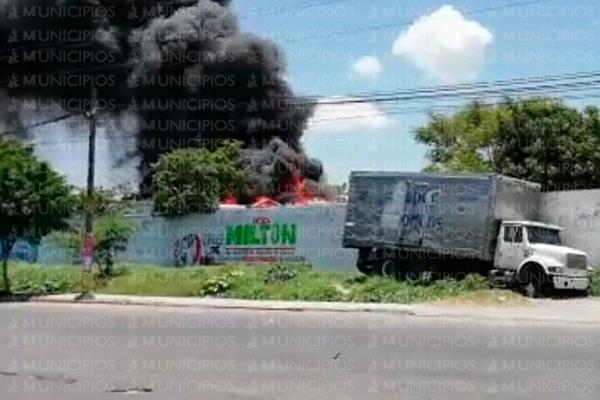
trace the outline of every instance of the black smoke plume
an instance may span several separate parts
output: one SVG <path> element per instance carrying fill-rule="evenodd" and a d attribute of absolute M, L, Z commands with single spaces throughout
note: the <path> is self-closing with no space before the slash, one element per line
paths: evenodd
<path fill-rule="evenodd" d="M 251 187 L 247 196 L 262 195 L 277 197 L 283 195 L 282 181 L 300 177 L 317 182 L 323 172 L 320 163 L 305 156 L 300 140 L 313 107 L 297 99 L 284 77 L 285 69 L 284 57 L 276 45 L 262 38 L 240 32 L 236 15 L 229 9 L 229 0 L 0 0 L 0 86 L 11 99 L 36 100 L 66 112 L 85 112 L 90 108 L 91 86 L 98 90 L 98 109 L 116 119 L 121 115 L 135 116 L 136 155 L 140 158 L 141 193 L 147 195 L 151 167 L 162 153 L 178 148 L 195 147 L 212 148 L 225 139 L 237 139 L 245 144 L 243 163 L 251 172 Z"/>

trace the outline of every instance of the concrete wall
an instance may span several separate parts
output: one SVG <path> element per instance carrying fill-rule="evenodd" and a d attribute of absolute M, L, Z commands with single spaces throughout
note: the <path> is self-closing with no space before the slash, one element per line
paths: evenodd
<path fill-rule="evenodd" d="M 583 190 L 579 191 L 568 191 L 544 193 L 542 197 L 541 212 L 541 217 L 543 221 L 559 225 L 565 229 L 562 234 L 564 244 L 585 251 L 590 255 L 592 265 L 600 267 L 600 190 Z"/>
<path fill-rule="evenodd" d="M 203 215 L 199 214 L 178 218 L 165 218 L 151 215 L 148 210 L 143 209 L 129 216 L 138 226 L 138 231 L 132 239 L 127 252 L 119 255 L 119 261 L 157 264 L 168 266 L 178 266 L 233 262 L 292 261 L 306 261 L 320 268 L 342 271 L 354 270 L 356 259 L 356 250 L 342 249 L 341 244 L 346 206 L 334 203 L 301 207 L 280 207 L 268 209 L 231 208 L 218 210 L 215 214 Z M 37 251 L 39 261 L 48 264 L 70 262 L 70 255 L 45 240 Z"/>

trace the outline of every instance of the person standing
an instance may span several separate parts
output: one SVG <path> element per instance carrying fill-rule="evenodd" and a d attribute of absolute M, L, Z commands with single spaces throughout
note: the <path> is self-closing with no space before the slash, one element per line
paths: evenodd
<path fill-rule="evenodd" d="M 95 257 L 95 253 L 96 241 L 95 237 L 93 233 L 86 233 L 83 242 L 81 252 L 82 259 L 84 268 L 87 272 L 91 272 Z"/>
<path fill-rule="evenodd" d="M 81 248 L 81 256 L 83 264 L 83 270 L 81 274 L 81 281 L 82 293 L 76 296 L 75 300 L 80 300 L 93 299 L 93 296 L 90 291 L 91 278 L 92 274 L 92 269 L 95 259 L 96 239 L 93 233 L 86 233 Z"/>

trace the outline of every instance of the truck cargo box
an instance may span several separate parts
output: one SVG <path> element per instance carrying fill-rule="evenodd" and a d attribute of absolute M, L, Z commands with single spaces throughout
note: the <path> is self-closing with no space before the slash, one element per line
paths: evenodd
<path fill-rule="evenodd" d="M 540 200 L 540 185 L 495 174 L 462 175 L 386 172 L 352 172 L 350 179 L 349 197 L 343 237 L 343 246 L 351 248 L 389 248 L 452 255 L 489 261 L 493 259 L 494 244 L 500 220 L 533 220 L 537 219 Z"/>

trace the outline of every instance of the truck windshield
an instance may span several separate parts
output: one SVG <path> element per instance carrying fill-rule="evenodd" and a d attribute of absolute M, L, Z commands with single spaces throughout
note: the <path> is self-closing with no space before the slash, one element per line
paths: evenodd
<path fill-rule="evenodd" d="M 527 227 L 528 238 L 530 243 L 538 243 L 545 244 L 560 245 L 561 243 L 560 235 L 558 230 L 554 229 L 539 227 L 533 227 L 529 226 L 531 227 Z"/>

